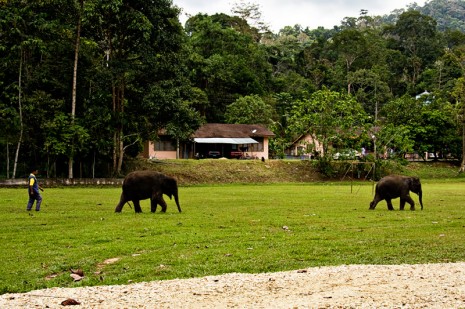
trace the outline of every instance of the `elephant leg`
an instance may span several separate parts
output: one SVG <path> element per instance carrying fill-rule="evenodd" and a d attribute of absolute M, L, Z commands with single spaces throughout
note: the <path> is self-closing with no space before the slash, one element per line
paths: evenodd
<path fill-rule="evenodd" d="M 410 204 L 410 210 L 413 210 L 411 211 L 415 210 L 415 204 L 413 200 L 410 196 L 407 196 L 404 200 L 404 204 L 405 202 L 405 201 Z"/>
<path fill-rule="evenodd" d="M 390 210 L 390 211 L 394 210 L 391 199 L 386 199 L 388 210 Z"/>
<path fill-rule="evenodd" d="M 156 198 L 152 198 L 150 199 L 151 203 L 151 211 L 152 213 L 156 212 L 157 207 L 158 205 L 157 200 Z"/>
<path fill-rule="evenodd" d="M 140 205 L 140 201 L 138 200 L 133 200 L 134 208 L 135 212 L 138 213 L 142 213 L 142 210 Z"/>
<path fill-rule="evenodd" d="M 405 199 L 401 198 L 400 199 L 400 210 L 404 210 L 405 205 L 406 201 Z"/>
<path fill-rule="evenodd" d="M 162 209 L 161 212 L 166 212 L 167 208 L 167 205 L 165 201 L 164 200 L 162 195 L 161 195 L 159 196 L 158 196 L 156 201 L 157 201 L 158 205 L 159 203 Z"/>

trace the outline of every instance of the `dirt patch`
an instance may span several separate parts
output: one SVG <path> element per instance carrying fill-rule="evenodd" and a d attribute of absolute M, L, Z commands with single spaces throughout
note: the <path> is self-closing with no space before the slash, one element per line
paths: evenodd
<path fill-rule="evenodd" d="M 334 267 L 318 267 L 285 272 L 256 274 L 229 274 L 199 278 L 156 281 L 114 286 L 100 286 L 77 288 L 53 288 L 18 294 L 5 294 L 0 296 L 0 308 L 62 308 L 61 302 L 70 298 L 79 302 L 81 308 L 442 308 L 465 308 L 465 262 L 457 263 L 408 265 L 346 265 Z"/>

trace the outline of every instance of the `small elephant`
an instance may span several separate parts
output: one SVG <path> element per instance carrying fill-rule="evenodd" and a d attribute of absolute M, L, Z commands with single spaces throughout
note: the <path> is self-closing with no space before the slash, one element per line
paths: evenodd
<path fill-rule="evenodd" d="M 386 200 L 387 204 L 389 210 L 394 210 L 391 200 L 400 197 L 400 210 L 404 210 L 404 207 L 406 202 L 410 204 L 410 210 L 415 210 L 414 202 L 410 196 L 409 191 L 416 193 L 419 197 L 419 202 L 423 211 L 422 194 L 422 189 L 420 179 L 416 177 L 411 177 L 396 175 L 391 175 L 381 178 L 376 186 L 375 196 L 373 200 L 370 204 L 369 210 L 370 208 L 372 211 L 381 200 Z"/>
<path fill-rule="evenodd" d="M 128 174 L 123 181 L 122 190 L 120 201 L 116 207 L 115 212 L 121 212 L 123 207 L 128 201 L 132 201 L 134 204 L 134 209 L 136 213 L 141 213 L 140 200 L 151 199 L 151 212 L 155 212 L 158 204 L 162 207 L 162 212 L 166 212 L 167 205 L 163 198 L 163 194 L 166 194 L 171 199 L 173 195 L 179 212 L 181 212 L 178 196 L 178 188 L 176 179 L 158 172 L 152 171 L 135 171 Z"/>

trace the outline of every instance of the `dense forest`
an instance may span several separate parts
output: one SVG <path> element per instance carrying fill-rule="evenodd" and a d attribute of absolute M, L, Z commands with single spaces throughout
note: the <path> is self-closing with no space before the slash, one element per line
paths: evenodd
<path fill-rule="evenodd" d="M 358 17 L 348 17 L 332 28 L 305 29 L 298 25 L 290 25 L 273 34 L 261 19 L 260 8 L 257 4 L 234 4 L 230 14 L 192 15 L 183 26 L 179 20 L 180 9 L 169 0 L 40 0 L 36 1 L 0 0 L 0 56 L 2 60 L 0 74 L 0 175 L 7 178 L 24 177 L 31 165 L 37 166 L 50 177 L 105 177 L 121 175 L 126 159 L 137 156 L 144 140 L 155 140 L 161 128 L 177 140 L 187 140 L 202 123 L 261 123 L 277 134 L 270 144 L 272 155 L 278 159 L 298 136 L 310 134 L 324 143 L 325 151 L 320 160 L 330 159 L 332 150 L 345 148 L 390 149 L 400 159 L 407 153 L 432 153 L 457 160 L 464 167 L 465 84 L 465 0 L 431 0 L 422 7 L 415 4 L 383 16 L 372 16 L 363 9 Z"/>

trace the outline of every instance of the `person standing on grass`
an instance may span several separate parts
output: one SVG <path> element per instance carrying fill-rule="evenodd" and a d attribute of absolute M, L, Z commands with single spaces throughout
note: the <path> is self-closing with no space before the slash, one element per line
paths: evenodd
<path fill-rule="evenodd" d="M 31 169 L 31 173 L 28 178 L 28 188 L 29 200 L 27 206 L 27 211 L 31 210 L 34 203 L 36 200 L 36 211 L 39 211 L 42 200 L 42 196 L 40 194 L 39 190 L 44 191 L 43 189 L 38 183 L 36 176 L 38 174 L 38 170 L 36 168 L 32 168 L 34 169 Z"/>

